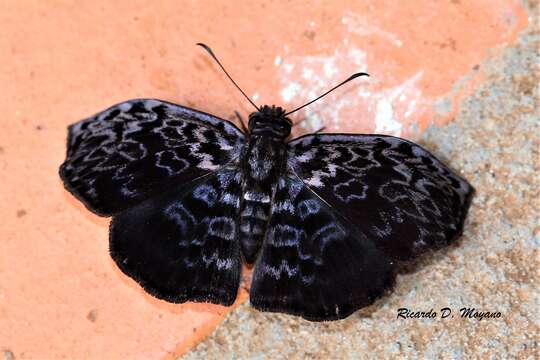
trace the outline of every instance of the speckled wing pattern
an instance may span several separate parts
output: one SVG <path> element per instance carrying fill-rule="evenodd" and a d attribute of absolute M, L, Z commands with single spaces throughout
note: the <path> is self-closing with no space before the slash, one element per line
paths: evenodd
<path fill-rule="evenodd" d="M 234 302 L 239 284 L 240 256 L 236 223 L 239 209 L 240 174 L 233 165 L 243 147 L 244 135 L 231 123 L 207 114 L 162 101 L 150 99 L 139 99 L 121 103 L 69 127 L 67 159 L 60 168 L 60 175 L 67 189 L 80 199 L 89 209 L 100 215 L 113 215 L 110 230 L 110 248 L 111 256 L 123 272 L 135 279 L 150 294 L 171 302 L 200 301 L 228 305 Z"/>
<path fill-rule="evenodd" d="M 466 180 L 455 174 L 433 155 L 418 145 L 400 138 L 381 135 L 355 135 L 321 134 L 301 137 L 289 143 L 289 164 L 292 172 L 301 178 L 308 187 L 348 220 L 392 260 L 411 260 L 429 249 L 436 249 L 448 244 L 460 235 L 474 189 Z"/>
<path fill-rule="evenodd" d="M 314 321 L 342 319 L 362 307 L 370 304 L 393 285 L 398 262 L 414 259 L 427 250 L 439 248 L 450 243 L 460 235 L 473 192 L 471 184 L 455 174 L 431 154 L 418 145 L 399 138 L 381 135 L 351 135 L 315 134 L 298 138 L 289 143 L 289 176 L 279 181 L 273 204 L 267 236 L 255 268 L 250 298 L 254 307 L 264 310 L 292 313 Z"/>
<path fill-rule="evenodd" d="M 161 299 L 177 303 L 188 301 L 210 302 L 229 306 L 236 300 L 240 276 L 240 251 L 237 222 L 240 200 L 240 173 L 233 168 L 226 167 L 144 201 L 114 216 L 110 228 L 110 251 L 112 257 L 123 272 L 135 279 L 147 292 Z"/>
<path fill-rule="evenodd" d="M 238 156 L 243 144 L 244 136 L 234 125 L 226 121 L 207 114 L 164 101 L 151 99 L 137 99 L 121 103 L 69 127 L 67 159 L 60 168 L 60 175 L 67 189 L 83 202 L 90 210 L 100 215 L 109 216 L 138 203 L 170 186 L 188 182 L 207 173 L 214 171 Z"/>
<path fill-rule="evenodd" d="M 313 192 L 295 174 L 279 179 L 272 205 L 272 211 L 264 244 L 255 266 L 250 294 L 250 302 L 254 307 L 264 311 L 285 312 L 301 316 L 311 321 L 332 320 L 344 318 L 360 308 L 370 304 L 392 286 L 394 278 L 392 263 L 375 244 L 352 224 Z"/>

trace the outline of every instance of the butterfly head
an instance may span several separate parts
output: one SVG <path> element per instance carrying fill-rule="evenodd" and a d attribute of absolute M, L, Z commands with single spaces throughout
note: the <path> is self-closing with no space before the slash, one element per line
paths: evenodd
<path fill-rule="evenodd" d="M 292 121 L 285 116 L 285 110 L 280 107 L 264 105 L 259 109 L 261 110 L 250 114 L 249 119 L 248 127 L 251 134 L 268 136 L 280 140 L 287 138 L 290 135 L 292 126 Z"/>

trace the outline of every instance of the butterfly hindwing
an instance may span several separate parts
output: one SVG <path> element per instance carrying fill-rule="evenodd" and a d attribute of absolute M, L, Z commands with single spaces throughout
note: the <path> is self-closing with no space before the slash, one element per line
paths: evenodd
<path fill-rule="evenodd" d="M 67 189 L 80 199 L 89 209 L 98 214 L 107 216 L 118 212 L 147 198 L 172 184 L 184 183 L 215 170 L 239 155 L 245 137 L 233 124 L 210 115 L 174 104 L 158 100 L 146 99 L 138 99 L 124 102 L 70 126 L 69 131 L 67 157 L 60 169 L 60 174 Z"/>
<path fill-rule="evenodd" d="M 456 239 L 460 235 L 473 192 L 472 186 L 465 180 L 457 175 L 427 151 L 418 145 L 396 137 L 380 135 L 356 135 L 319 134 L 300 137 L 289 143 L 289 164 L 291 171 L 298 175 L 309 188 L 328 203 L 342 216 L 354 224 L 363 235 L 370 240 L 392 260 L 412 260 L 427 250 L 441 247 Z"/>
<path fill-rule="evenodd" d="M 136 280 L 149 293 L 159 298 L 172 302 L 199 301 L 227 305 L 231 305 L 236 298 L 240 274 L 240 253 L 237 224 L 240 193 L 240 179 L 238 171 L 231 169 L 222 169 L 186 184 L 178 184 L 170 190 L 164 189 L 161 195 L 150 198 L 113 216 L 110 228 L 110 250 L 112 257 L 122 271 Z"/>
<path fill-rule="evenodd" d="M 314 321 L 342 319 L 362 307 L 370 304 L 393 284 L 394 278 L 393 265 L 375 245 L 361 233 L 355 230 L 355 226 L 343 218 L 313 192 L 299 179 L 293 175 L 279 179 L 277 185 L 265 239 L 254 270 L 250 299 L 252 306 L 261 310 L 295 314 Z"/>

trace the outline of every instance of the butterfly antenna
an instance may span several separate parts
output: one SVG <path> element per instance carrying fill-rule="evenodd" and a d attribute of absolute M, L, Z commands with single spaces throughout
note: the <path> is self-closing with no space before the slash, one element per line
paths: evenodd
<path fill-rule="evenodd" d="M 210 56 L 214 59 L 224 72 L 229 79 L 244 96 L 257 110 L 258 111 L 260 111 L 259 107 L 250 99 L 238 85 L 232 78 L 225 69 L 224 67 L 218 59 L 213 52 L 210 47 L 203 43 L 197 43 L 196 45 L 200 46 L 208 52 Z"/>
<path fill-rule="evenodd" d="M 285 116 L 289 115 L 307 106 L 321 98 L 325 96 L 336 89 L 350 81 L 351 81 L 356 78 L 362 76 L 368 76 L 369 78 L 369 74 L 361 72 L 352 75 L 348 78 L 342 82 L 332 88 L 323 94 L 314 99 L 307 103 L 293 110 L 286 113 Z"/>

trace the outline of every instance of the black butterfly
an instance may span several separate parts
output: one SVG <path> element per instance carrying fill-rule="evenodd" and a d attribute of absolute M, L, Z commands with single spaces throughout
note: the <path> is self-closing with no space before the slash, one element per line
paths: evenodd
<path fill-rule="evenodd" d="M 202 112 L 159 100 L 139 99 L 121 103 L 69 127 L 67 158 L 59 170 L 65 187 L 97 215 L 113 217 L 110 227 L 110 253 L 122 271 L 133 278 L 148 292 L 158 298 L 177 303 L 196 301 L 230 305 L 236 298 L 240 280 L 241 260 L 255 266 L 249 300 L 256 309 L 294 314 L 315 321 L 340 319 L 371 303 L 392 286 L 399 263 L 416 258 L 427 250 L 448 245 L 460 235 L 473 192 L 471 185 L 418 145 L 403 139 L 381 135 L 311 134 L 287 141 L 293 125 L 283 108 L 263 106 L 249 116 L 248 131 L 243 132 L 230 122 Z"/>

